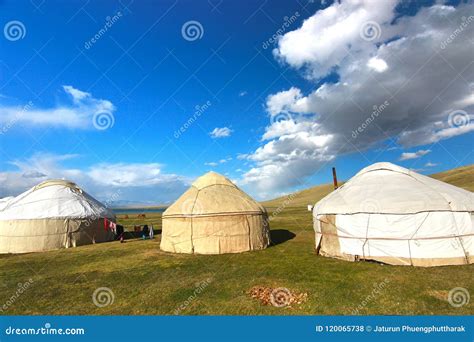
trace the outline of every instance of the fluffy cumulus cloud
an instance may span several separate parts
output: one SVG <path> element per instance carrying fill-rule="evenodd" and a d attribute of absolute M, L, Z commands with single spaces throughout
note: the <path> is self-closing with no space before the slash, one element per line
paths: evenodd
<path fill-rule="evenodd" d="M 0 172 L 0 181 L 3 185 L 0 189 L 0 197 L 15 196 L 33 186 L 47 179 L 58 178 L 72 180 L 96 198 L 108 202 L 112 201 L 119 205 L 136 204 L 163 204 L 175 199 L 188 187 L 189 180 L 177 175 L 163 173 L 161 164 L 154 163 L 101 163 L 92 165 L 84 169 L 69 168 L 64 167 L 64 163 L 81 157 L 76 155 L 58 155 L 43 153 L 38 153 L 26 159 L 11 161 L 13 170 Z"/>
<path fill-rule="evenodd" d="M 114 120 L 113 115 L 116 108 L 109 100 L 100 99 L 93 97 L 90 93 L 79 90 L 69 85 L 63 86 L 64 95 L 68 98 L 65 104 L 57 104 L 56 106 L 48 108 L 38 108 L 32 100 L 28 103 L 14 106 L 0 104 L 0 125 L 3 126 L 3 130 L 10 128 L 17 124 L 23 124 L 36 127 L 54 126 L 55 127 L 65 127 L 75 129 L 87 129 L 100 127 L 104 124 L 103 120 L 109 121 Z"/>
<path fill-rule="evenodd" d="M 295 86 L 267 96 L 266 107 L 270 119 L 262 138 L 262 146 L 244 157 L 254 164 L 243 176 L 241 182 L 261 191 L 279 192 L 286 187 L 302 184 L 306 178 L 339 155 L 375 148 L 388 140 L 404 147 L 422 146 L 474 131 L 473 111 L 474 107 L 473 83 L 474 71 L 472 56 L 474 29 L 474 4 L 461 4 L 456 7 L 439 4 L 420 8 L 415 15 L 402 15 L 396 1 L 348 0 L 334 3 L 305 20 L 301 27 L 282 36 L 273 54 L 283 63 L 292 67 L 318 87 L 307 94 Z"/>
<path fill-rule="evenodd" d="M 416 159 L 426 155 L 427 154 L 431 152 L 431 150 L 419 150 L 415 152 L 406 152 L 402 153 L 399 159 L 401 161 L 405 160 Z"/>
<path fill-rule="evenodd" d="M 394 11 L 397 1 L 393 0 L 376 1 L 372 0 L 346 0 L 337 2 L 323 10 L 319 10 L 316 14 L 304 21 L 301 28 L 286 34 L 280 39 L 278 48 L 274 50 L 274 55 L 281 60 L 296 68 L 306 67 L 307 76 L 311 78 L 319 78 L 324 76 L 347 60 L 350 53 L 362 54 L 366 57 L 376 53 L 377 49 L 375 44 L 382 41 L 389 35 L 378 28 L 382 26 L 387 26 L 394 17 Z"/>
<path fill-rule="evenodd" d="M 221 138 L 228 137 L 231 135 L 232 131 L 230 128 L 226 127 L 219 128 L 215 127 L 213 131 L 210 132 L 210 136 L 213 138 Z"/>

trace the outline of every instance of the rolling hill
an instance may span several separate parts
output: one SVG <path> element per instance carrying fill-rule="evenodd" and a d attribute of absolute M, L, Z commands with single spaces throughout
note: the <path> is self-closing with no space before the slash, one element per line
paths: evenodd
<path fill-rule="evenodd" d="M 465 166 L 446 171 L 439 173 L 434 174 L 430 176 L 436 179 L 465 189 L 470 191 L 474 191 L 474 164 Z"/>

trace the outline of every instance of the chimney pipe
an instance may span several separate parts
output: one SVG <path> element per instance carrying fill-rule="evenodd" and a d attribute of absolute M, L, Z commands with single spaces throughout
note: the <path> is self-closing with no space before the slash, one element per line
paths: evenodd
<path fill-rule="evenodd" d="M 336 168 L 334 167 L 332 167 L 333 181 L 334 185 L 334 189 L 337 189 L 338 187 L 337 177 L 336 172 Z"/>

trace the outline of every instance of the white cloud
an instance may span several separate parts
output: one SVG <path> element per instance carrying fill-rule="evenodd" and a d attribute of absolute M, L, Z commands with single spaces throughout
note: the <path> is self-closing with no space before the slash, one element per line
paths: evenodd
<path fill-rule="evenodd" d="M 247 95 L 248 92 L 246 91 L 242 91 L 239 93 L 239 97 L 243 97 L 243 96 Z"/>
<path fill-rule="evenodd" d="M 454 111 L 472 113 L 474 109 L 474 98 L 469 84 L 474 77 L 472 62 L 472 44 L 467 40 L 474 35 L 474 20 L 443 48 L 443 42 L 458 30 L 464 18 L 470 18 L 474 9 L 474 4 L 461 4 L 456 7 L 435 4 L 429 7 L 422 7 L 415 15 L 401 16 L 395 12 L 396 1 L 351 0 L 336 2 L 307 19 L 300 28 L 282 36 L 274 53 L 279 60 L 302 72 L 317 88 L 307 94 L 295 86 L 267 96 L 266 108 L 271 120 L 262 137 L 262 145 L 251 153 L 241 156 L 254 163 L 241 180 L 251 188 L 273 193 L 301 184 L 329 161 L 340 155 L 381 147 L 389 139 L 404 148 L 427 145 L 474 131 L 474 121 L 468 116 L 458 115 L 457 120 L 450 120 L 450 114 Z M 375 28 L 374 40 L 363 36 L 363 29 L 368 22 Z M 327 82 L 323 78 L 331 74 L 337 74 L 337 81 Z M 364 128 L 357 135 L 351 134 L 360 127 Z"/>
<path fill-rule="evenodd" d="M 446 123 L 435 122 L 427 125 L 426 127 L 422 127 L 418 129 L 408 130 L 402 132 L 399 136 L 399 141 L 402 145 L 411 146 L 430 144 L 438 142 L 447 139 L 474 131 L 474 123 L 472 122 L 466 124 L 458 127 L 451 127 Z"/>
<path fill-rule="evenodd" d="M 17 170 L 0 172 L 0 182 L 3 186 L 0 190 L 0 197 L 15 196 L 42 181 L 53 178 L 62 178 L 70 180 L 76 183 L 93 196 L 100 200 L 107 200 L 113 195 L 117 202 L 130 203 L 137 203 L 160 204 L 176 198 L 187 188 L 189 180 L 174 174 L 166 174 L 162 172 L 162 165 L 155 163 L 100 163 L 91 165 L 85 169 L 69 168 L 63 166 L 63 161 L 72 161 L 80 156 L 74 155 L 57 155 L 45 153 L 37 153 L 27 159 L 11 161 L 10 164 L 15 166 Z"/>
<path fill-rule="evenodd" d="M 222 164 L 227 163 L 227 162 L 232 160 L 232 157 L 226 157 L 228 158 L 223 158 L 221 159 L 217 162 L 208 162 L 204 163 L 204 165 L 214 167 L 219 166 L 217 165 Z"/>
<path fill-rule="evenodd" d="M 438 163 L 427 162 L 425 165 L 425 167 L 434 167 L 438 165 Z"/>
<path fill-rule="evenodd" d="M 78 104 L 83 100 L 87 98 L 91 98 L 91 94 L 87 92 L 84 92 L 80 90 L 68 85 L 64 85 L 63 87 L 64 91 L 71 95 L 75 104 Z"/>
<path fill-rule="evenodd" d="M 399 159 L 400 161 L 407 160 L 416 159 L 421 157 L 431 152 L 431 150 L 419 150 L 415 152 L 403 152 L 400 157 Z"/>
<path fill-rule="evenodd" d="M 313 122 L 296 122 L 291 119 L 287 120 L 283 120 L 274 122 L 269 126 L 267 126 L 266 130 L 263 136 L 262 135 L 262 140 L 269 140 L 283 136 L 288 134 L 292 134 L 308 130 L 314 130 L 318 128 L 318 124 Z"/>
<path fill-rule="evenodd" d="M 376 51 L 375 43 L 382 42 L 386 35 L 382 30 L 378 38 L 368 41 L 360 37 L 366 23 L 374 22 L 382 26 L 389 23 L 395 17 L 393 12 L 397 2 L 396 0 L 373 1 L 369 0 L 347 0 L 336 3 L 318 12 L 306 20 L 299 29 L 289 32 L 281 37 L 277 47 L 274 51 L 275 56 L 295 68 L 306 68 L 307 76 L 311 78 L 319 78 L 327 74 L 336 66 L 342 64 L 344 60 L 350 58 L 347 53 L 361 53 L 367 56 Z"/>
<path fill-rule="evenodd" d="M 213 138 L 220 138 L 229 137 L 233 131 L 229 128 L 227 127 L 224 127 L 220 128 L 214 128 L 214 129 L 211 133 L 210 131 L 210 136 Z"/>
<path fill-rule="evenodd" d="M 162 183 L 167 180 L 168 176 L 161 174 L 161 165 L 156 163 L 134 163 L 130 164 L 120 163 L 102 163 L 94 165 L 89 171 L 88 169 L 87 174 L 94 182 L 110 186 L 122 187 L 135 186 L 150 186 Z"/>
<path fill-rule="evenodd" d="M 267 109 L 271 116 L 275 116 L 281 113 L 298 112 L 303 112 L 305 108 L 304 100 L 302 101 L 303 96 L 301 90 L 293 87 L 288 90 L 279 92 L 275 94 L 269 96 L 266 103 Z"/>
<path fill-rule="evenodd" d="M 387 63 L 382 59 L 381 58 L 373 57 L 371 58 L 370 58 L 367 64 L 368 67 L 373 69 L 378 72 L 384 72 L 388 67 Z"/>
<path fill-rule="evenodd" d="M 221 163 L 225 163 L 232 160 L 232 157 L 228 157 L 226 158 L 221 159 L 220 158 L 219 163 L 223 164 Z"/>
<path fill-rule="evenodd" d="M 33 127 L 41 127 L 48 126 L 72 128 L 84 129 L 93 128 L 93 118 L 95 114 L 104 113 L 108 113 L 112 114 L 116 108 L 110 101 L 101 99 L 94 98 L 91 94 L 67 85 L 63 87 L 64 92 L 72 98 L 72 104 L 59 104 L 54 107 L 48 108 L 37 108 L 34 102 L 28 105 L 8 106 L 0 105 L 0 124 L 11 126 L 15 124 L 24 124 Z"/>

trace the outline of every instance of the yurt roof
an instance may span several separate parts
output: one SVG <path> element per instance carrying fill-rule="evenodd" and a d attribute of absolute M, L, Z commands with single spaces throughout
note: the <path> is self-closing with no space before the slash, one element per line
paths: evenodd
<path fill-rule="evenodd" d="M 342 186 L 325 197 L 316 204 L 313 211 L 314 215 L 325 214 L 345 214 L 368 213 L 402 214 L 432 211 L 449 211 L 470 212 L 474 211 L 474 193 L 468 191 L 399 166 L 386 162 L 381 162 L 369 166 L 363 169 Z"/>
<path fill-rule="evenodd" d="M 59 218 L 79 218 L 100 217 L 115 218 L 113 212 L 80 188 L 75 183 L 64 180 L 49 180 L 39 184 L 19 195 L 9 200 L 0 212 L 0 220 L 17 220 Z"/>
<path fill-rule="evenodd" d="M 215 185 L 219 185 L 235 187 L 237 186 L 224 176 L 218 173 L 211 171 L 202 176 L 195 180 L 191 185 L 199 190 L 200 190 L 206 187 Z"/>
<path fill-rule="evenodd" d="M 251 213 L 260 214 L 266 212 L 262 206 L 239 188 L 231 181 L 227 178 L 215 172 L 210 172 L 196 179 L 186 192 L 163 213 L 163 217 L 213 216 L 216 215 L 228 215 L 251 214 Z"/>
<path fill-rule="evenodd" d="M 14 198 L 13 196 L 8 196 L 10 197 L 0 198 L 0 210 L 1 210 L 7 205 L 10 200 Z"/>

